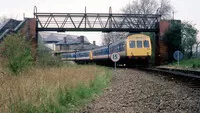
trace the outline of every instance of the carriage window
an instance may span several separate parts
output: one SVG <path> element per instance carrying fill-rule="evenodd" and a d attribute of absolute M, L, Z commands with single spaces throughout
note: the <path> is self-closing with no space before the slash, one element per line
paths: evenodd
<path fill-rule="evenodd" d="M 137 48 L 142 48 L 142 41 L 137 41 Z"/>
<path fill-rule="evenodd" d="M 123 51 L 123 43 L 120 43 L 119 46 L 119 51 Z"/>
<path fill-rule="evenodd" d="M 135 41 L 130 41 L 130 48 L 135 48 Z"/>
<path fill-rule="evenodd" d="M 144 40 L 144 47 L 147 48 L 149 47 L 149 41 L 148 40 Z"/>
<path fill-rule="evenodd" d="M 124 41 L 121 46 L 123 47 L 121 48 L 123 52 L 125 47 Z"/>
<path fill-rule="evenodd" d="M 108 54 L 108 47 L 105 51 L 105 54 Z"/>

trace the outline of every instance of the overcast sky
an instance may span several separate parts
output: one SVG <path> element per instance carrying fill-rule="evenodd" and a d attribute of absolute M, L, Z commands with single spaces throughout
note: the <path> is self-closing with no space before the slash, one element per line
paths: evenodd
<path fill-rule="evenodd" d="M 113 14 L 114 13 L 118 13 L 124 6 L 132 1 L 133 0 L 0 0 L 0 17 L 4 16 L 9 17 L 20 19 L 24 18 L 23 17 L 23 13 L 25 13 L 26 17 L 33 17 L 33 7 L 36 5 L 38 9 L 38 12 L 55 12 L 80 13 L 84 13 L 84 9 L 86 5 L 87 9 L 87 13 L 107 13 L 109 12 L 109 8 L 111 5 L 112 9 Z M 191 23 L 196 24 L 196 28 L 200 31 L 200 12 L 199 14 L 200 9 L 199 4 L 200 4 L 200 0 L 171 0 L 171 2 L 174 8 L 175 12 L 175 19 L 178 19 L 193 22 Z M 80 35 L 86 35 L 90 41 L 91 42 L 96 39 L 97 45 L 101 44 L 101 33 L 92 32 L 90 33 L 78 33 L 79 36 Z M 77 33 L 78 32 L 67 32 L 68 34 L 72 34 L 76 35 Z"/>

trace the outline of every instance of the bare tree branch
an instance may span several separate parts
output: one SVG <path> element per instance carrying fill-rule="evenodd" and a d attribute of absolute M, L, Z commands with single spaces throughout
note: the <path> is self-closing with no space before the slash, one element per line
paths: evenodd
<path fill-rule="evenodd" d="M 6 22 L 7 22 L 8 18 L 5 16 L 1 17 L 0 18 L 0 26 Z"/>
<path fill-rule="evenodd" d="M 162 15 L 161 19 L 171 19 L 172 15 L 172 13 L 173 9 L 171 3 L 170 5 L 170 0 L 160 0 L 159 2 L 156 0 L 133 0 L 132 2 L 128 4 L 123 8 L 122 7 L 122 11 L 123 13 L 134 14 L 158 14 Z M 125 35 L 126 37 L 127 35 L 127 33 L 111 33 L 107 34 L 104 34 L 103 37 L 103 44 L 109 44 L 115 42 L 120 39 L 123 39 Z M 129 19 L 126 24 L 128 27 L 130 24 L 130 22 L 133 22 L 132 26 L 133 25 L 140 26 L 142 28 L 147 28 L 150 23 L 152 23 L 152 20 L 149 20 L 145 18 L 141 18 L 143 19 Z M 126 19 L 122 20 L 123 21 Z"/>

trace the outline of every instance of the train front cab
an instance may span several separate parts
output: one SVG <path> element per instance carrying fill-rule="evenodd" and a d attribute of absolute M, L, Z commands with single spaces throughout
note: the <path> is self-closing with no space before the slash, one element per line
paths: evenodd
<path fill-rule="evenodd" d="M 136 64 L 140 65 L 140 64 L 144 65 L 142 64 L 148 64 L 148 62 L 152 54 L 151 44 L 150 37 L 146 35 L 140 34 L 135 34 L 137 35 L 132 35 L 127 38 L 126 47 L 127 48 L 126 51 L 126 55 L 128 59 L 127 62 L 128 65 L 132 65 Z"/>

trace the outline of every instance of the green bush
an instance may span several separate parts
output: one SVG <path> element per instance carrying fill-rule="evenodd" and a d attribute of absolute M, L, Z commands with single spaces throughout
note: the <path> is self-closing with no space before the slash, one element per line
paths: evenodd
<path fill-rule="evenodd" d="M 38 65 L 43 67 L 46 66 L 60 66 L 62 63 L 59 57 L 57 56 L 53 56 L 50 49 L 45 46 L 40 37 L 39 40 L 37 52 L 38 53 L 37 56 L 37 63 Z"/>
<path fill-rule="evenodd" d="M 192 65 L 192 69 L 193 68 L 195 69 L 200 68 L 200 64 L 196 63 L 193 63 Z"/>
<path fill-rule="evenodd" d="M 179 67 L 185 68 L 189 68 L 198 69 L 200 68 L 200 59 L 199 58 L 195 58 L 189 59 L 186 58 L 182 60 L 179 62 Z M 170 63 L 169 66 L 177 66 L 178 65 L 177 60 L 176 62 Z"/>
<path fill-rule="evenodd" d="M 40 66 L 44 67 L 45 66 L 60 66 L 62 63 L 59 57 L 55 56 L 52 56 L 52 54 L 50 50 L 38 50 L 37 60 L 37 64 Z"/>
<path fill-rule="evenodd" d="M 25 36 L 23 34 L 17 33 L 18 34 L 14 34 L 8 35 L 0 45 L 0 52 L 1 56 L 7 59 L 7 66 L 11 72 L 12 72 L 16 75 L 23 71 L 23 70 L 33 64 L 33 59 L 31 49 L 31 45 L 30 41 L 27 41 Z"/>

